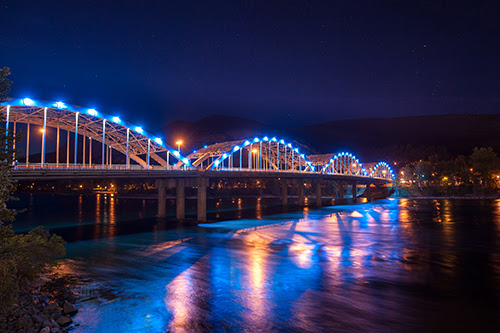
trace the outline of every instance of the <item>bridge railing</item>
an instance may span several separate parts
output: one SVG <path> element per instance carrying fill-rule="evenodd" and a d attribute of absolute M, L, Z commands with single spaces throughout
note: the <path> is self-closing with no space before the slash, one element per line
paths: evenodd
<path fill-rule="evenodd" d="M 12 166 L 14 170 L 81 170 L 121 170 L 125 171 L 134 170 L 139 171 L 156 170 L 160 171 L 163 170 L 200 170 L 195 168 L 188 168 L 184 166 L 180 168 L 172 166 L 167 167 L 152 165 L 148 166 L 120 164 L 108 165 L 102 165 L 98 164 L 94 165 L 72 164 L 65 164 L 47 163 L 43 164 L 37 163 L 31 164 L 20 164 Z M 358 174 L 360 175 L 337 173 L 321 173 L 321 171 L 287 170 L 275 170 L 238 168 L 226 168 L 219 168 L 211 170 L 214 172 L 235 172 L 270 173 L 268 172 L 287 174 L 320 174 L 334 176 L 332 175 L 345 176 L 353 176 L 370 179 L 385 180 L 391 180 L 386 177 L 381 177 L 374 174 L 368 175 Z"/>

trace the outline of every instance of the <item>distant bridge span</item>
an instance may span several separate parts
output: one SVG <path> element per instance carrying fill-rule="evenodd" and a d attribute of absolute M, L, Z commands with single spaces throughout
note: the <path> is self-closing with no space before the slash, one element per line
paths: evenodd
<path fill-rule="evenodd" d="M 161 136 L 152 136 L 139 126 L 134 126 L 115 116 L 106 115 L 96 110 L 66 104 L 62 102 L 42 102 L 25 98 L 10 100 L 0 105 L 0 113 L 4 120 L 7 131 L 15 133 L 21 130 L 25 133 L 24 141 L 15 143 L 13 148 L 24 152 L 24 163 L 15 163 L 13 177 L 19 180 L 94 179 L 116 178 L 141 179 L 156 179 L 159 192 L 159 217 L 166 216 L 165 199 L 165 189 L 174 185 L 177 189 L 177 218 L 184 218 L 184 186 L 198 187 L 198 221 L 206 221 L 206 187 L 210 178 L 274 178 L 282 181 L 283 193 L 283 204 L 287 203 L 287 183 L 299 184 L 299 204 L 303 204 L 303 186 L 306 181 L 316 184 L 317 205 L 321 206 L 321 181 L 332 181 L 352 185 L 354 194 L 357 184 L 377 186 L 391 184 L 395 177 L 389 165 L 384 162 L 362 164 L 356 156 L 345 151 L 334 154 L 306 155 L 290 143 L 274 137 L 259 137 L 204 146 L 185 157 L 178 150 L 166 145 Z M 41 148 L 39 160 L 30 161 L 30 145 L 37 141 Z M 52 139 L 55 135 L 55 143 L 48 149 L 47 140 L 49 131 Z M 55 156 L 50 155 L 51 161 L 47 160 L 47 150 L 55 151 Z M 65 151 L 60 150 L 65 146 Z"/>

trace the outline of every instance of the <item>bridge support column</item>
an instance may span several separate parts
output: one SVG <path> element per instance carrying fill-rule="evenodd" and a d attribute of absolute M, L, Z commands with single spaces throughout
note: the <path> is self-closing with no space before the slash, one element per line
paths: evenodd
<path fill-rule="evenodd" d="M 315 184 L 316 203 L 317 208 L 322 206 L 322 200 L 321 185 L 321 181 L 317 181 Z"/>
<path fill-rule="evenodd" d="M 356 202 L 357 200 L 357 183 L 355 182 L 353 182 L 351 186 L 352 188 L 352 194 L 353 202 Z"/>
<path fill-rule="evenodd" d="M 180 178 L 176 180 L 176 218 L 181 220 L 185 218 L 185 180 L 181 178 Z"/>
<path fill-rule="evenodd" d="M 156 181 L 156 185 L 158 189 L 158 218 L 166 218 L 167 209 L 166 208 L 166 188 L 167 188 L 165 183 L 164 180 L 160 179 Z"/>
<path fill-rule="evenodd" d="M 339 186 L 338 189 L 338 198 L 341 200 L 345 199 L 344 198 L 344 186 L 343 182 L 339 182 L 338 185 Z"/>
<path fill-rule="evenodd" d="M 286 179 L 282 179 L 281 184 L 282 200 L 282 204 L 283 206 L 287 206 L 288 204 L 288 182 Z"/>
<path fill-rule="evenodd" d="M 209 185 L 209 179 L 207 178 L 199 178 L 198 180 L 197 191 L 197 221 L 200 222 L 206 222 L 207 220 L 207 195 L 206 190 Z"/>
<path fill-rule="evenodd" d="M 298 205 L 301 206 L 305 206 L 304 193 L 304 179 L 299 179 L 298 182 Z"/>
<path fill-rule="evenodd" d="M 366 186 L 364 193 L 364 195 L 366 198 L 368 202 L 372 201 L 372 195 L 371 191 L 372 193 L 371 186 L 373 184 L 369 183 Z"/>

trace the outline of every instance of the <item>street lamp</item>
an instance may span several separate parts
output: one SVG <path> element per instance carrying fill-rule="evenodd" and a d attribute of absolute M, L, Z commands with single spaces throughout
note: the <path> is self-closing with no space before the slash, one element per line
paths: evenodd
<path fill-rule="evenodd" d="M 178 140 L 176 143 L 178 148 L 179 154 L 180 152 L 180 146 L 182 145 L 183 141 L 182 140 Z"/>
<path fill-rule="evenodd" d="M 256 149 L 252 149 L 252 164 L 253 164 L 255 169 L 256 169 L 255 165 L 256 166 L 258 161 L 257 160 L 257 154 L 258 150 Z M 253 157 L 254 155 L 255 157 L 255 162 L 254 164 Z"/>

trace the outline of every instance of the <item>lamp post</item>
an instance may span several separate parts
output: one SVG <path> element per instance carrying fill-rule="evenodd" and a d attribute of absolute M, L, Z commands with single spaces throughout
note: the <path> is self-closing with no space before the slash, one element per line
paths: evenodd
<path fill-rule="evenodd" d="M 45 162 L 45 130 L 42 128 L 40 131 L 42 135 L 42 139 L 41 154 L 41 165 L 43 169 Z"/>
<path fill-rule="evenodd" d="M 257 149 L 252 149 L 252 164 L 256 169 L 257 163 L 257 151 L 258 153 Z M 255 164 L 254 161 L 254 157 L 255 159 Z"/>
<path fill-rule="evenodd" d="M 182 145 L 183 141 L 182 140 L 178 140 L 176 143 L 178 148 L 179 154 L 180 152 L 180 146 Z"/>

